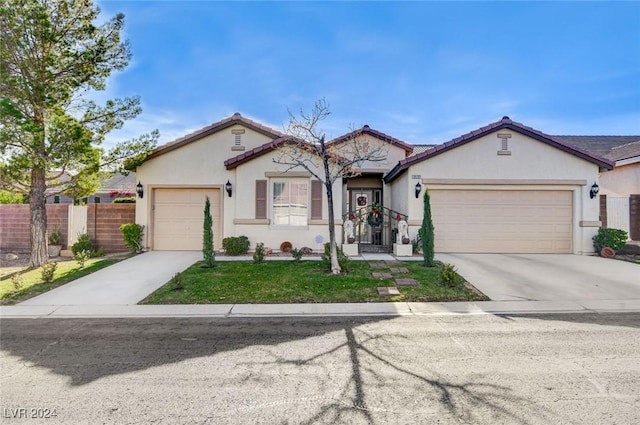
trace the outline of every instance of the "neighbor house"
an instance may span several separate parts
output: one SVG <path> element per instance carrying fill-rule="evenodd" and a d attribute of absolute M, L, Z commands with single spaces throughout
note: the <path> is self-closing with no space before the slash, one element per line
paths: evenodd
<path fill-rule="evenodd" d="M 610 160 L 615 162 L 614 168 L 600 175 L 601 215 L 604 226 L 623 229 L 628 232 L 631 239 L 640 240 L 640 136 L 554 136 L 574 145 L 598 154 Z"/>
<path fill-rule="evenodd" d="M 337 146 L 351 140 L 385 146 L 386 161 L 360 163 L 358 175 L 335 182 L 333 193 L 338 241 L 344 243 L 342 227 L 345 220 L 354 219 L 359 251 L 391 249 L 398 220 L 407 220 L 410 238 L 415 238 L 422 220 L 424 191 L 429 190 L 436 237 L 436 252 L 533 253 L 592 253 L 592 239 L 600 225 L 598 199 L 590 195 L 602 172 L 613 168 L 613 161 L 505 118 L 438 146 L 414 146 L 366 126 L 328 142 Z M 211 199 L 216 249 L 220 249 L 223 237 L 246 235 L 254 247 L 259 241 L 276 250 L 285 242 L 319 251 L 329 238 L 326 194 L 322 185 L 309 172 L 299 168 L 289 170 L 274 162 L 275 150 L 287 140 L 284 134 L 237 114 L 155 149 L 137 170 L 137 177 L 143 188 L 142 197 L 136 204 L 136 222 L 146 226 L 145 245 L 152 250 L 202 250 L 203 211 L 206 195 Z"/>

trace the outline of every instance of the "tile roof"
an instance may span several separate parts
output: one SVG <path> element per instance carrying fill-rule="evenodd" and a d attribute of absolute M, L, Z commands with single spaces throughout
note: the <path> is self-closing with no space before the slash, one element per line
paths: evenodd
<path fill-rule="evenodd" d="M 611 136 L 601 135 L 591 136 L 569 135 L 555 135 L 554 138 L 562 140 L 570 144 L 602 156 L 609 158 L 608 154 L 615 148 L 627 144 L 640 141 L 640 136 Z"/>
<path fill-rule="evenodd" d="M 245 163 L 257 157 L 261 156 L 274 150 L 278 147 L 290 140 L 290 138 L 280 137 L 255 148 L 242 153 L 225 161 L 224 164 L 227 170 L 233 169 L 244 163 Z"/>
<path fill-rule="evenodd" d="M 384 178 L 385 182 L 388 183 L 392 181 L 412 165 L 460 146 L 473 141 L 486 135 L 506 128 L 517 132 L 550 145 L 609 170 L 613 168 L 614 162 L 597 154 L 588 151 L 584 149 L 573 145 L 561 139 L 546 134 L 517 122 L 512 121 L 507 115 L 500 120 L 458 137 L 442 144 L 435 146 L 415 155 L 406 158 L 400 161 Z"/>
<path fill-rule="evenodd" d="M 372 129 L 367 125 L 364 125 L 362 128 L 358 129 L 329 141 L 326 146 L 328 146 L 341 143 L 359 136 L 362 135 L 368 135 L 377 138 L 400 148 L 404 150 L 409 153 L 413 152 L 414 146 L 403 141 L 376 130 Z"/>
<path fill-rule="evenodd" d="M 613 148 L 606 156 L 608 158 L 615 161 L 619 161 L 628 159 L 636 157 L 640 157 L 640 141 L 634 142 L 619 146 Z"/>
<path fill-rule="evenodd" d="M 411 157 L 417 155 L 426 151 L 436 146 L 435 144 L 429 144 L 425 145 L 413 145 L 413 150 L 411 154 L 408 156 Z"/>
<path fill-rule="evenodd" d="M 238 112 L 229 117 L 175 140 L 158 147 L 153 150 L 146 160 L 148 160 L 166 153 L 219 131 L 237 124 L 241 124 L 257 132 L 272 138 L 279 138 L 285 135 L 278 131 L 242 116 Z"/>

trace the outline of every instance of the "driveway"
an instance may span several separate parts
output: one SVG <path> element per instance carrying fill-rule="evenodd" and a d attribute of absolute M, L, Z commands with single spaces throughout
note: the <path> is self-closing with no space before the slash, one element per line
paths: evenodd
<path fill-rule="evenodd" d="M 136 304 L 141 300 L 171 279 L 176 273 L 184 270 L 203 257 L 200 251 L 153 251 L 138 255 L 100 270 L 96 272 L 21 303 L 19 305 L 35 306 L 68 305 L 125 305 Z"/>
<path fill-rule="evenodd" d="M 543 300 L 566 301 L 593 300 L 640 300 L 640 265 L 621 261 L 590 256 L 550 254 L 438 254 L 437 258 L 442 261 L 456 265 L 460 274 L 481 291 L 493 300 Z"/>

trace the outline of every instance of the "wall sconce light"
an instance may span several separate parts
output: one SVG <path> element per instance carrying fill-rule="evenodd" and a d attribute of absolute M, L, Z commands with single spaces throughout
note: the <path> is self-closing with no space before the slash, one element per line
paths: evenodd
<path fill-rule="evenodd" d="M 596 196 L 599 192 L 599 186 L 594 182 L 595 183 L 591 186 L 590 193 L 590 198 L 592 199 L 596 197 Z"/>
<path fill-rule="evenodd" d="M 228 180 L 226 184 L 225 185 L 225 189 L 228 194 L 229 197 L 233 196 L 232 195 L 232 185 L 229 180 Z"/>
<path fill-rule="evenodd" d="M 420 182 L 418 182 L 415 186 L 415 197 L 418 198 L 421 192 L 422 187 Z"/>
<path fill-rule="evenodd" d="M 143 187 L 141 183 L 139 182 L 136 187 L 136 192 L 139 197 L 140 198 L 142 199 L 144 194 Z"/>

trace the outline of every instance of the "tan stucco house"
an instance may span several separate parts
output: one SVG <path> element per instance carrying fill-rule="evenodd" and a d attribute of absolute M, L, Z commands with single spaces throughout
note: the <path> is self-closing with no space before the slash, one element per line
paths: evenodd
<path fill-rule="evenodd" d="M 590 197 L 591 187 L 599 182 L 601 172 L 613 168 L 614 162 L 504 117 L 499 121 L 437 146 L 417 146 L 409 144 L 366 126 L 330 141 L 337 144 L 352 139 L 383 144 L 387 153 L 387 161 L 360 164 L 360 175 L 337 182 L 333 192 L 338 242 L 343 243 L 343 221 L 355 215 L 358 250 L 389 249 L 395 238 L 396 220 L 407 220 L 411 239 L 415 237 L 422 220 L 424 191 L 429 189 L 436 236 L 436 252 L 544 253 L 589 253 L 593 251 L 591 238 L 600 226 L 598 200 Z M 202 246 L 202 221 L 205 195 L 211 197 L 214 220 L 215 247 L 220 248 L 223 237 L 246 235 L 253 246 L 259 242 L 277 250 L 283 242 L 320 251 L 328 238 L 326 198 L 323 187 L 309 172 L 299 169 L 287 170 L 273 161 L 276 147 L 285 140 L 284 134 L 239 115 L 234 115 L 156 149 L 136 171 L 144 194 L 136 204 L 136 222 L 146 226 L 145 245 L 151 250 L 200 250 Z M 371 224 L 370 220 L 358 221 L 358 217 L 370 217 L 373 208 L 384 213 L 384 220 Z"/>

